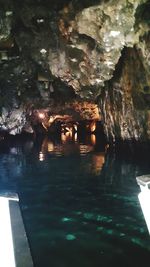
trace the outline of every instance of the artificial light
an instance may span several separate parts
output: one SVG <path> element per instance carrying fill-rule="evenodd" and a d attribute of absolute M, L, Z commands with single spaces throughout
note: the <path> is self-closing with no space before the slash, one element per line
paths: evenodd
<path fill-rule="evenodd" d="M 39 161 L 44 161 L 45 158 L 43 152 L 40 152 L 39 155 Z"/>
<path fill-rule="evenodd" d="M 39 113 L 38 115 L 40 119 L 44 119 L 45 118 L 45 114 L 43 113 Z"/>
<path fill-rule="evenodd" d="M 44 56 L 47 52 L 47 50 L 43 48 L 40 50 L 41 55 L 42 53 Z"/>
<path fill-rule="evenodd" d="M 50 152 L 54 151 L 54 144 L 52 142 L 48 142 L 48 152 Z"/>
<path fill-rule="evenodd" d="M 44 21 L 44 19 L 37 19 L 37 23 L 43 23 Z"/>

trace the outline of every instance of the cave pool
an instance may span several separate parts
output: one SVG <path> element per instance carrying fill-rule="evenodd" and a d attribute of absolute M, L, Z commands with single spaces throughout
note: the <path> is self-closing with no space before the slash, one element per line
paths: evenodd
<path fill-rule="evenodd" d="M 136 176 L 150 173 L 150 158 L 148 154 L 140 153 L 133 154 L 123 150 L 118 152 L 112 151 L 106 146 L 104 147 L 100 142 L 95 144 L 95 139 L 90 137 L 85 140 L 78 140 L 74 141 L 63 138 L 63 140 L 52 140 L 48 138 L 36 140 L 28 140 L 20 141 L 12 140 L 4 143 L 0 143 L 0 191 L 8 190 L 16 192 L 19 194 L 21 209 L 35 267 L 108 267 L 112 266 L 119 267 L 150 267 L 150 241 L 148 232 L 139 202 L 138 197 L 140 189 L 136 182 Z"/>

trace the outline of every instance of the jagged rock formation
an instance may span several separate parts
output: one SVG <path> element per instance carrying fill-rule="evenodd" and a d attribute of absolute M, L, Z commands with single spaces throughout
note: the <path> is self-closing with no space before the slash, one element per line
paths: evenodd
<path fill-rule="evenodd" d="M 110 141 L 121 139 L 125 140 L 129 139 L 146 140 L 150 139 L 150 124 L 149 120 L 150 96 L 150 8 L 149 0 L 126 0 L 92 1 L 88 0 L 80 1 L 46 1 L 20 1 L 2 1 L 2 6 L 0 17 L 0 105 L 1 109 L 0 128 L 15 134 L 25 129 L 30 129 L 30 115 L 34 109 L 46 108 L 53 113 L 53 109 L 57 102 L 62 106 L 63 111 L 71 101 L 77 101 L 84 100 L 98 103 L 103 116 L 104 128 L 107 136 Z M 13 116 L 17 111 L 20 118 Z M 14 127 L 9 127 L 11 122 Z M 11 115 L 14 119 L 13 124 Z"/>
<path fill-rule="evenodd" d="M 105 128 L 107 135 L 110 140 L 115 141 L 115 139 L 119 139 L 128 140 L 133 139 L 146 141 L 146 140 L 150 139 L 150 125 L 149 116 L 150 100 L 149 89 L 150 89 L 147 85 L 150 81 L 149 73 L 145 69 L 145 67 L 141 58 L 139 52 L 136 48 L 126 48 L 123 52 L 114 75 L 113 79 L 107 83 L 103 92 L 100 100 L 100 104 L 102 109 L 105 122 Z"/>

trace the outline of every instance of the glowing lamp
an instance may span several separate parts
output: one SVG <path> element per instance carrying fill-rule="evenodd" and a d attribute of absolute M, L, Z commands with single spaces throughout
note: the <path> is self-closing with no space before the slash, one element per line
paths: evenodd
<path fill-rule="evenodd" d="M 43 113 L 39 113 L 38 115 L 40 119 L 44 119 L 45 118 L 45 114 Z"/>
<path fill-rule="evenodd" d="M 150 205 L 149 207 L 150 199 L 150 175 L 142 175 L 144 176 L 140 176 L 136 177 L 137 182 L 140 187 L 141 191 L 138 196 L 141 207 L 145 220 L 149 233 L 150 235 Z"/>
<path fill-rule="evenodd" d="M 40 52 L 43 56 L 44 55 L 47 53 L 47 50 L 43 48 L 40 50 Z"/>

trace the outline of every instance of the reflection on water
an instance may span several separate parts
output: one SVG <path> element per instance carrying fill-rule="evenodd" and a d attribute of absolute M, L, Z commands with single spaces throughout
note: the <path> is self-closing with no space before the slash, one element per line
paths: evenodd
<path fill-rule="evenodd" d="M 120 154 L 115 152 L 111 152 L 107 146 L 103 145 L 93 136 L 89 135 L 84 142 L 77 139 L 74 141 L 71 136 L 65 139 L 53 140 L 47 138 L 43 140 L 29 140 L 23 143 L 10 143 L 0 147 L 0 190 L 10 189 L 19 192 L 20 203 L 26 227 L 32 250 L 35 267 L 45 267 L 49 266 L 56 267 L 108 267 L 112 266 L 119 267 L 149 267 L 149 261 L 150 245 L 148 232 L 138 200 L 139 188 L 136 182 L 136 177 L 143 174 L 150 173 L 150 157 L 144 154 L 139 159 L 137 154 L 131 155 L 126 155 L 122 150 Z"/>
<path fill-rule="evenodd" d="M 95 175 L 99 175 L 103 166 L 105 162 L 105 155 L 107 151 L 108 145 L 103 145 L 100 149 L 100 153 L 99 151 L 95 152 L 96 140 L 96 135 L 94 134 L 89 135 L 86 143 L 85 144 L 81 143 L 78 142 L 76 133 L 74 136 L 68 132 L 61 134 L 61 141 L 57 142 L 51 140 L 47 137 L 43 139 L 40 149 L 39 154 L 39 161 L 44 161 L 48 155 L 60 156 L 79 155 L 83 156 L 88 154 L 88 153 L 92 152 L 92 157 L 91 161 L 90 168 L 87 168 L 88 171 L 92 173 L 92 171 Z"/>
<path fill-rule="evenodd" d="M 45 157 L 43 152 L 41 150 L 39 153 L 39 161 L 44 161 Z"/>
<path fill-rule="evenodd" d="M 105 162 L 105 152 L 100 152 L 98 153 L 97 153 L 92 156 L 92 165 L 93 171 L 95 175 L 99 175 Z"/>

